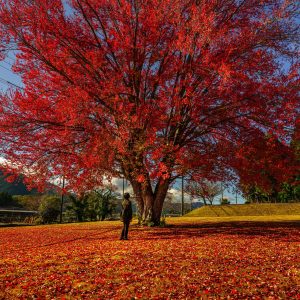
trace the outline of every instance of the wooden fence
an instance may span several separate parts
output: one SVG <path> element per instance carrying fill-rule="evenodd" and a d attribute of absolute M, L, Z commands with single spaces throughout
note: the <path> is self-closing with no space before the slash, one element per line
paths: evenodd
<path fill-rule="evenodd" d="M 0 209 L 0 223 L 31 223 L 30 220 L 38 216 L 38 212 L 36 211 L 15 210 L 10 210 Z"/>

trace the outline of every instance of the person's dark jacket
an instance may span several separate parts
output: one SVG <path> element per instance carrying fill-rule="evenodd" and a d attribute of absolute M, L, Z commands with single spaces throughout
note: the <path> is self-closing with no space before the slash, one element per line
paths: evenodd
<path fill-rule="evenodd" d="M 132 205 L 130 200 L 126 199 L 125 198 L 122 202 L 121 221 L 122 220 L 124 222 L 130 222 L 132 219 Z"/>

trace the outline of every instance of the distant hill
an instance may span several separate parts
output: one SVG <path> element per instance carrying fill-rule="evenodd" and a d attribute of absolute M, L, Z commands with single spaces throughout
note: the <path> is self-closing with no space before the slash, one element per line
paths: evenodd
<path fill-rule="evenodd" d="M 24 195 L 37 194 L 37 191 L 34 189 L 30 191 L 27 189 L 25 185 L 22 181 L 22 177 L 20 176 L 16 182 L 10 183 L 5 180 L 6 176 L 0 170 L 0 192 L 6 192 L 10 194 L 11 195 Z"/>
<path fill-rule="evenodd" d="M 219 217 L 242 216 L 256 216 L 279 215 L 300 215 L 300 203 L 282 203 L 278 204 L 268 203 L 264 203 L 262 204 L 254 204 L 232 205 L 215 205 L 209 206 L 211 205 L 206 206 L 196 209 L 185 215 L 189 217 Z"/>

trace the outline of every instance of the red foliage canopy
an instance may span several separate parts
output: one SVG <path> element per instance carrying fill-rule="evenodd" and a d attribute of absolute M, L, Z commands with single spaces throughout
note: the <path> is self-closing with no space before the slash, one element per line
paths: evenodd
<path fill-rule="evenodd" d="M 24 88 L 11 90 L 1 97 L 0 117 L 2 154 L 13 164 L 17 171 L 29 174 L 35 182 L 42 183 L 52 177 L 64 174 L 70 187 L 79 189 L 94 186 L 101 183 L 103 175 L 110 176 L 124 174 L 142 198 L 147 194 L 151 198 L 165 194 L 166 187 L 178 176 L 190 172 L 195 176 L 216 179 L 223 170 L 231 167 L 237 143 L 248 144 L 258 132 L 272 131 L 283 140 L 287 140 L 287 129 L 293 124 L 299 105 L 299 57 L 297 57 L 299 33 L 296 17 L 299 12 L 297 1 L 266 0 L 241 1 L 143 0 L 76 0 L 71 1 L 51 0 L 0 0 L 0 26 L 1 48 L 9 47 L 18 49 L 13 70 L 21 76 Z M 152 179 L 157 184 L 153 191 L 153 184 Z"/>
<path fill-rule="evenodd" d="M 299 161 L 296 156 L 295 148 L 280 142 L 275 136 L 270 135 L 253 137 L 250 148 L 246 145 L 241 146 L 237 152 L 236 163 L 238 166 L 237 171 L 242 185 L 249 186 L 256 186 L 261 188 L 266 191 L 278 190 L 283 182 L 288 182 L 294 184 L 298 183 L 294 176 L 299 174 L 300 166 Z"/>

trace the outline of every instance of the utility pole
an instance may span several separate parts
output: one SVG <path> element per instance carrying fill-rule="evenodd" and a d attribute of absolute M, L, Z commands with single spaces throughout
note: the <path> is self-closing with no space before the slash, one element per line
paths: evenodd
<path fill-rule="evenodd" d="M 181 216 L 185 215 L 184 214 L 184 176 L 182 176 L 182 192 L 181 207 Z"/>
<path fill-rule="evenodd" d="M 237 203 L 237 194 L 238 194 L 236 189 L 236 205 Z"/>
<path fill-rule="evenodd" d="M 61 200 L 60 215 L 60 223 L 62 223 L 63 206 L 64 200 L 64 192 L 65 182 L 65 178 L 63 175 L 62 187 Z"/>
<path fill-rule="evenodd" d="M 223 182 L 221 182 L 221 202 L 223 202 L 224 194 L 223 186 Z"/>
<path fill-rule="evenodd" d="M 123 181 L 122 182 L 123 194 L 123 200 L 124 198 L 125 184 L 125 179 L 123 175 L 123 179 L 122 177 Z"/>
<path fill-rule="evenodd" d="M 222 198 L 221 198 L 223 201 L 224 195 L 223 182 L 221 182 L 221 187 L 222 195 L 221 193 Z"/>

